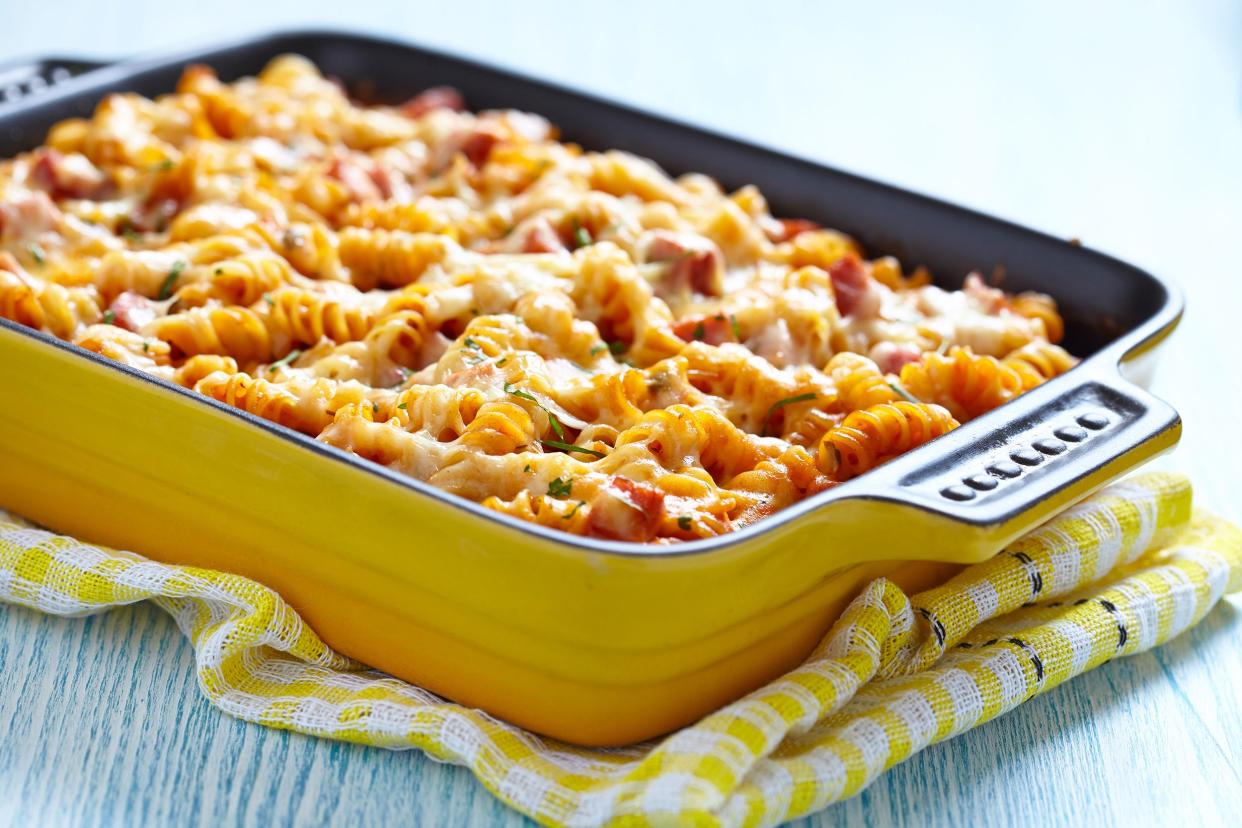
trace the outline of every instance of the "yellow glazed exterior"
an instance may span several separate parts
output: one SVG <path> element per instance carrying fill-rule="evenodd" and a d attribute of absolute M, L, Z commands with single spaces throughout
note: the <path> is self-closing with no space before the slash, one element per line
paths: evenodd
<path fill-rule="evenodd" d="M 913 590 L 943 578 L 959 564 L 983 560 L 1020 532 L 1177 441 L 1173 427 L 1006 522 L 976 527 L 931 511 L 874 498 L 829 500 L 797 517 L 697 553 L 633 547 L 622 553 L 591 548 L 516 525 L 459 500 L 411 490 L 411 484 L 329 450 L 311 451 L 303 441 L 203 400 L 6 325 L 0 325 L 0 504 L 58 530 L 165 561 L 238 572 L 277 589 L 330 645 L 368 664 L 538 732 L 583 744 L 620 744 L 651 737 L 692 721 L 797 664 L 865 581 L 885 573 Z"/>

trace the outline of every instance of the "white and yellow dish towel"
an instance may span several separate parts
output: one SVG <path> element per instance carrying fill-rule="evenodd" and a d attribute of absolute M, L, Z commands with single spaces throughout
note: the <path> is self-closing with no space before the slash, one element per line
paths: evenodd
<path fill-rule="evenodd" d="M 868 585 L 801 668 L 661 741 L 622 750 L 592 750 L 551 742 L 355 663 L 329 649 L 272 590 L 240 576 L 164 564 L 46 532 L 0 512 L 0 599 L 58 615 L 87 614 L 150 599 L 173 616 L 195 647 L 199 685 L 215 706 L 236 717 L 274 727 L 388 748 L 415 748 L 470 769 L 487 788 L 511 806 L 549 825 L 660 824 L 772 825 L 856 794 L 885 770 L 930 744 L 974 727 L 1103 662 L 1153 648 L 1198 622 L 1226 592 L 1242 589 L 1242 531 L 1222 520 L 1192 510 L 1190 482 L 1177 475 L 1147 474 L 1110 487 L 1051 521 L 987 562 L 966 569 L 942 586 L 909 598 L 885 579 Z"/>

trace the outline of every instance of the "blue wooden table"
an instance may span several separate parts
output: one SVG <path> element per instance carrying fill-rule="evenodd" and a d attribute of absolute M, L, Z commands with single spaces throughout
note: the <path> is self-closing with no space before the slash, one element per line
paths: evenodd
<path fill-rule="evenodd" d="M 1180 280 L 1191 304 L 1153 390 L 1175 402 L 1187 422 L 1182 448 L 1161 464 L 1192 474 L 1199 502 L 1242 521 L 1234 471 L 1242 457 L 1235 435 L 1242 380 L 1225 356 L 1242 357 L 1235 321 L 1242 295 L 1242 10 L 1232 2 L 1130 4 L 1043 3 L 1039 12 L 949 2 L 902 12 L 807 3 L 697 5 L 639 1 L 596 12 L 579 3 L 528 2 L 488 8 L 378 2 L 359 8 L 308 0 L 289 6 L 218 0 L 174 13 L 167 3 L 129 3 L 123 15 L 102 4 L 7 4 L 0 27 L 0 59 L 38 53 L 118 55 L 201 42 L 250 29 L 325 23 L 382 31 L 511 65 L 960 202 L 1099 247 Z M 191 651 L 168 618 L 148 605 L 85 620 L 54 619 L 16 608 L 0 608 L 0 825 L 367 824 L 385 823 L 514 825 L 526 821 L 494 800 L 466 772 L 411 753 L 389 753 L 276 732 L 228 719 L 204 702 L 193 683 Z M 1199 627 L 1152 653 L 1112 662 L 972 732 L 913 757 L 856 798 L 808 819 L 805 824 L 1236 824 L 1242 799 L 1242 602 L 1237 596 L 1216 609 Z"/>

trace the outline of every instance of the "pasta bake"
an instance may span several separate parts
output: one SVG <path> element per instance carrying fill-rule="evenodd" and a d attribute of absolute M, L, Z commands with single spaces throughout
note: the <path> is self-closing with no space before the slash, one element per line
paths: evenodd
<path fill-rule="evenodd" d="M 1009 293 L 970 273 L 960 290 L 946 290 L 890 257 L 868 258 L 849 236 L 802 219 L 776 218 L 753 185 L 728 193 L 704 174 L 669 175 L 645 159 L 617 151 L 590 152 L 560 139 L 553 124 L 518 110 L 471 112 L 452 88 L 430 88 L 398 106 L 362 105 L 303 58 L 284 55 L 256 76 L 225 85 L 203 65 L 187 68 L 175 93 L 153 100 L 130 94 L 108 96 L 90 117 L 56 124 L 42 147 L 0 164 L 0 315 L 514 517 L 572 533 L 637 542 L 674 542 L 725 534 L 870 470 L 1068 370 L 1076 360 L 1058 345 L 1064 325 L 1050 296 Z"/>

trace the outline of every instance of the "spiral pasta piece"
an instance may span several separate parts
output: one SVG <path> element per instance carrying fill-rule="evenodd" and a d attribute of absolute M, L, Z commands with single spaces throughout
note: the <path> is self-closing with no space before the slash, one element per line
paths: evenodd
<path fill-rule="evenodd" d="M 903 402 L 885 403 L 850 413 L 841 424 L 826 433 L 819 444 L 818 460 L 820 471 L 836 481 L 850 480 L 895 456 L 910 450 L 940 436 L 959 425 L 948 411 L 938 405 Z"/>
<path fill-rule="evenodd" d="M 989 356 L 975 354 L 964 348 L 953 348 L 946 355 L 933 352 L 925 354 L 921 360 L 903 367 L 900 376 L 901 384 L 912 394 L 920 400 L 937 404 L 947 409 L 958 419 L 964 421 L 985 413 L 1009 401 L 1025 390 L 1023 376 L 1011 366 Z"/>

